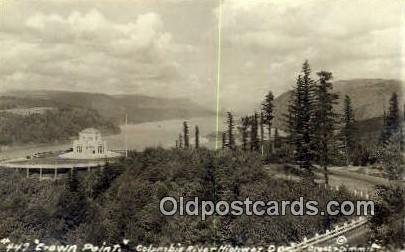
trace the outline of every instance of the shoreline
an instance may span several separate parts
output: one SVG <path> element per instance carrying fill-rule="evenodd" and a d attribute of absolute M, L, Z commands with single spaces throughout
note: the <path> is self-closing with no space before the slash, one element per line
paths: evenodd
<path fill-rule="evenodd" d="M 133 140 L 129 142 L 129 148 L 141 150 L 147 147 L 161 146 L 164 147 L 174 146 L 175 139 L 182 130 L 182 122 L 185 121 L 189 122 L 189 126 L 214 118 L 209 116 L 203 117 L 172 119 L 139 123 L 131 123 L 126 126 L 125 124 L 119 126 L 121 130 L 118 134 L 109 134 L 103 135 L 104 140 L 106 140 L 111 150 L 123 148 L 126 134 Z M 39 152 L 45 152 L 59 150 L 66 150 L 72 147 L 72 143 L 73 139 L 69 140 L 54 143 L 26 144 L 9 146 L 0 151 L 0 160 L 27 156 Z M 204 133 L 208 133 L 211 131 L 210 127 L 200 127 L 201 133 L 201 138 L 206 137 Z M 209 143 L 205 143 L 205 145 L 212 145 L 211 140 Z M 156 143 L 156 138 L 155 134 L 159 135 Z M 215 128 L 213 124 L 211 128 Z"/>

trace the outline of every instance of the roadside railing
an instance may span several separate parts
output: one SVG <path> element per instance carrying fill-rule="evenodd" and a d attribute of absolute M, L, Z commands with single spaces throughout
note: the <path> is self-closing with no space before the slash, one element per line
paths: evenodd
<path fill-rule="evenodd" d="M 367 218 L 363 217 L 359 217 L 358 219 L 350 221 L 345 222 L 341 225 L 337 225 L 334 229 L 330 230 L 325 230 L 327 231 L 323 234 L 315 234 L 315 236 L 309 239 L 305 237 L 304 238 L 300 243 L 292 243 L 289 245 L 291 246 L 284 250 L 285 251 L 302 251 L 305 249 L 309 248 L 311 246 L 324 242 L 341 235 L 348 232 L 349 231 L 359 227 L 367 223 L 368 222 Z"/>

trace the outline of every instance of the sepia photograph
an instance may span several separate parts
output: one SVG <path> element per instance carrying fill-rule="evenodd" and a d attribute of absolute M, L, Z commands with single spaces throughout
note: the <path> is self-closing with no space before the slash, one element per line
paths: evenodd
<path fill-rule="evenodd" d="M 405 251 L 405 1 L 401 0 L 0 0 L 0 252 L 196 252 Z"/>

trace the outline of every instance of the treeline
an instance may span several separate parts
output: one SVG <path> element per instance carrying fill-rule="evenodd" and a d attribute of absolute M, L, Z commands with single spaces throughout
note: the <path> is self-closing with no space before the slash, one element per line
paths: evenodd
<path fill-rule="evenodd" d="M 0 113 L 0 145 L 2 145 L 36 143 L 53 143 L 59 141 L 64 141 L 76 136 L 82 129 L 92 127 L 97 128 L 106 133 L 117 133 L 120 131 L 119 127 L 112 122 L 107 120 L 101 116 L 96 111 L 83 108 L 58 108 L 60 109 L 50 110 L 40 114 L 38 113 L 25 116 L 4 112 Z"/>
<path fill-rule="evenodd" d="M 287 212 L 286 216 L 212 216 L 203 222 L 200 216 L 163 216 L 159 211 L 159 203 L 161 198 L 168 196 L 192 199 L 219 201 L 244 200 L 248 197 L 252 200 L 297 200 L 301 197 L 318 201 L 321 210 L 326 212 L 325 206 L 327 201 L 333 199 L 341 202 L 354 197 L 345 189 L 338 191 L 315 187 L 306 183 L 273 179 L 263 168 L 258 153 L 238 151 L 220 154 L 203 148 L 195 149 L 148 149 L 141 153 L 130 152 L 128 158 L 97 171 L 82 174 L 74 173 L 62 181 L 37 183 L 32 179 L 15 174 L 12 180 L 1 176 L 0 193 L 2 197 L 0 204 L 0 236 L 19 241 L 38 239 L 47 243 L 80 244 L 90 242 L 94 244 L 111 243 L 122 243 L 123 238 L 131 240 L 128 249 L 132 252 L 136 244 L 147 244 L 168 245 L 174 243 L 180 243 L 184 245 L 213 244 L 251 245 L 288 244 L 330 229 L 332 225 L 346 218 L 342 216 L 293 216 Z"/>
<path fill-rule="evenodd" d="M 376 186 L 375 195 L 372 200 L 373 200 L 376 207 L 374 215 L 370 217 L 369 226 L 371 230 L 370 235 L 370 241 L 378 244 L 382 246 L 381 251 L 402 251 L 405 247 L 404 241 L 405 233 L 404 224 L 405 226 L 405 188 L 398 186 L 389 186 L 379 185 Z"/>
<path fill-rule="evenodd" d="M 22 108 L 43 107 L 53 107 L 57 106 L 57 103 L 46 99 L 24 97 L 4 96 L 0 96 L 0 110 L 13 109 L 18 108 Z"/>
<path fill-rule="evenodd" d="M 403 148 L 403 137 L 402 126 L 403 118 L 400 113 L 398 95 L 393 93 L 389 103 L 389 109 L 384 117 L 384 126 L 380 129 L 381 135 L 377 145 L 372 145 L 368 142 L 360 141 L 353 106 L 351 98 L 347 94 L 343 99 L 343 111 L 336 111 L 335 108 L 339 98 L 333 91 L 332 77 L 332 72 L 322 71 L 316 73 L 317 79 L 313 79 L 309 63 L 305 61 L 290 97 L 288 108 L 288 113 L 284 115 L 287 132 L 287 136 L 281 137 L 277 128 L 272 128 L 272 122 L 274 118 L 274 96 L 270 90 L 262 101 L 260 112 L 255 111 L 252 115 L 242 116 L 237 126 L 231 111 L 227 115 L 227 127 L 222 133 L 222 149 L 252 151 L 262 153 L 262 161 L 270 163 L 279 162 L 295 163 L 299 167 L 306 178 L 313 180 L 314 165 L 322 168 L 325 176 L 324 181 L 328 184 L 328 167 L 332 165 L 342 166 L 347 165 L 382 165 L 387 178 L 394 179 L 399 179 L 403 169 L 403 161 L 400 152 Z M 240 137 L 240 142 L 235 141 L 235 129 L 237 129 Z"/>

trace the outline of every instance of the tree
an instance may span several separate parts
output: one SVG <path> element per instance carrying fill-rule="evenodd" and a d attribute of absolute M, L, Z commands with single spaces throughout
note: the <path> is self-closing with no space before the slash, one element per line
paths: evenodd
<path fill-rule="evenodd" d="M 268 138 L 270 142 L 271 137 L 271 133 L 272 121 L 274 117 L 273 113 L 274 105 L 273 103 L 274 99 L 273 93 L 270 90 L 265 97 L 265 98 L 262 104 L 263 122 L 267 125 L 268 133 Z"/>
<path fill-rule="evenodd" d="M 288 103 L 288 110 L 287 114 L 284 114 L 284 121 L 286 128 L 286 132 L 288 133 L 289 155 L 291 159 L 295 159 L 295 154 L 296 136 L 297 120 L 296 116 L 299 104 L 298 100 L 297 91 L 297 86 L 296 86 L 294 90 L 291 91 Z M 296 82 L 297 85 L 301 82 L 301 76 L 299 75 Z"/>
<path fill-rule="evenodd" d="M 403 139 L 400 114 L 399 106 L 398 95 L 394 92 L 391 97 L 389 103 L 389 107 L 388 114 L 384 118 L 384 126 L 381 137 L 382 150 L 382 155 L 380 156 L 384 169 L 387 178 L 391 180 L 396 180 L 401 178 L 402 172 L 402 165 L 403 163 L 401 150 L 402 148 Z"/>
<path fill-rule="evenodd" d="M 195 148 L 198 149 L 199 147 L 199 128 L 197 124 L 195 127 Z"/>
<path fill-rule="evenodd" d="M 377 185 L 375 196 L 373 200 L 375 207 L 375 212 L 370 219 L 370 228 L 372 232 L 372 241 L 376 242 L 380 245 L 385 247 L 384 251 L 397 251 L 397 249 L 404 249 L 403 237 L 405 237 L 405 231 L 404 227 L 405 223 L 405 190 L 399 186 L 395 187 L 391 186 Z"/>
<path fill-rule="evenodd" d="M 231 112 L 227 112 L 227 116 L 228 132 L 228 148 L 233 149 L 235 148 L 234 128 L 234 121 L 233 116 Z"/>
<path fill-rule="evenodd" d="M 89 205 L 85 192 L 81 185 L 78 177 L 77 170 L 73 170 L 69 175 L 64 191 L 61 195 L 57 204 L 56 218 L 63 221 L 62 230 L 60 230 L 62 235 L 66 234 L 67 232 L 76 228 L 82 223 L 86 221 L 87 217 L 88 217 Z"/>
<path fill-rule="evenodd" d="M 401 136 L 400 144 L 400 148 L 401 152 L 404 152 L 405 148 L 405 136 L 403 130 L 405 123 L 405 103 L 403 106 L 403 112 L 402 121 L 400 127 L 400 138 Z"/>
<path fill-rule="evenodd" d="M 385 174 L 388 179 L 391 180 L 396 180 L 401 179 L 402 174 L 403 170 L 402 163 L 403 165 L 402 155 L 400 147 L 401 136 L 399 132 L 397 132 L 388 139 L 386 144 L 382 151 L 383 151 L 382 158 L 382 162 L 384 169 Z"/>
<path fill-rule="evenodd" d="M 179 134 L 178 146 L 180 149 L 183 148 L 183 135 L 181 134 Z"/>
<path fill-rule="evenodd" d="M 77 172 L 78 171 L 73 169 L 69 175 L 66 186 L 67 191 L 74 193 L 75 193 L 79 191 L 80 183 Z"/>
<path fill-rule="evenodd" d="M 227 145 L 226 136 L 226 132 L 222 132 L 222 149 L 224 150 L 225 149 Z"/>
<path fill-rule="evenodd" d="M 399 105 L 398 96 L 396 92 L 394 92 L 391 97 L 390 99 L 389 106 L 390 104 L 387 119 L 387 127 L 390 134 L 390 136 L 398 132 L 400 128 L 401 123 L 400 122 L 400 114 Z"/>
<path fill-rule="evenodd" d="M 264 144 L 264 116 L 262 111 L 260 114 L 260 120 L 259 124 L 260 132 L 260 141 L 261 153 L 263 156 Z"/>
<path fill-rule="evenodd" d="M 258 151 L 260 147 L 259 148 L 258 130 L 258 115 L 256 111 L 253 116 L 250 119 L 250 128 L 251 126 L 250 135 L 250 146 L 252 151 Z"/>
<path fill-rule="evenodd" d="M 242 150 L 246 151 L 247 150 L 248 138 L 248 133 L 249 121 L 249 117 L 247 116 L 241 118 L 240 126 L 238 128 L 240 132 L 242 143 Z"/>
<path fill-rule="evenodd" d="M 104 193 L 109 189 L 114 180 L 122 174 L 124 170 L 121 166 L 107 163 L 101 170 L 102 171 L 97 171 L 97 175 L 96 180 L 92 187 L 92 197 L 95 198 Z"/>
<path fill-rule="evenodd" d="M 287 115 L 285 115 L 287 127 L 287 131 L 289 135 L 289 143 L 294 149 L 294 159 L 296 158 L 295 151 L 299 143 L 297 133 L 298 135 L 298 112 L 300 108 L 301 104 L 300 105 L 301 96 L 299 91 L 302 89 L 301 84 L 302 86 L 302 82 L 301 75 L 298 75 L 296 82 L 296 85 L 290 95 L 288 107 L 288 111 Z"/>
<path fill-rule="evenodd" d="M 274 147 L 277 148 L 279 148 L 280 145 L 279 140 L 280 140 L 279 137 L 280 137 L 278 132 L 278 128 L 275 128 L 274 135 L 274 141 L 273 139 L 274 143 Z"/>
<path fill-rule="evenodd" d="M 355 134 L 356 130 L 355 123 L 355 119 L 351 100 L 350 96 L 346 95 L 344 101 L 344 103 L 343 126 L 341 130 L 341 134 L 343 138 L 344 151 L 346 158 L 346 162 L 348 166 L 351 161 L 351 153 L 353 153 L 355 145 Z"/>
<path fill-rule="evenodd" d="M 335 144 L 334 139 L 334 133 L 337 116 L 333 109 L 333 105 L 335 105 L 338 98 L 338 96 L 332 93 L 333 86 L 331 82 L 332 78 L 332 73 L 324 71 L 316 73 L 319 77 L 319 85 L 317 86 L 315 104 L 316 104 L 314 113 L 315 141 L 315 151 L 320 164 L 324 171 L 325 183 L 328 184 L 328 172 L 327 168 L 331 161 L 331 156 L 333 153 L 333 148 Z"/>
<path fill-rule="evenodd" d="M 302 68 L 302 75 L 298 76 L 295 89 L 290 98 L 287 118 L 288 128 L 291 143 L 294 148 L 294 157 L 295 163 L 299 165 L 301 169 L 303 169 L 308 178 L 313 178 L 313 174 L 311 170 L 313 159 L 314 158 L 313 151 L 315 141 L 314 132 L 314 120 L 313 122 L 314 114 L 315 92 L 316 91 L 314 81 L 310 78 L 311 70 L 308 61 L 305 61 Z"/>
<path fill-rule="evenodd" d="M 183 132 L 184 142 L 184 146 L 185 148 L 189 148 L 189 130 L 188 125 L 186 121 L 184 121 L 183 124 Z"/>
<path fill-rule="evenodd" d="M 389 109 L 388 113 L 384 118 L 384 127 L 382 132 L 381 141 L 384 146 L 386 145 L 391 136 L 395 134 L 400 131 L 401 127 L 401 123 L 399 107 L 398 95 L 394 92 L 391 97 L 389 103 Z"/>

